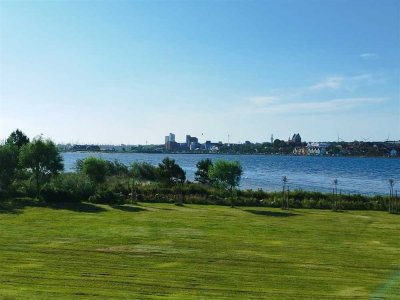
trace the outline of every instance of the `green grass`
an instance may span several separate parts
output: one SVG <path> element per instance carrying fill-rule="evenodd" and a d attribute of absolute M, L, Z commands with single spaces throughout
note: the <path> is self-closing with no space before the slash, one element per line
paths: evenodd
<path fill-rule="evenodd" d="M 293 210 L 286 212 L 279 209 L 246 207 L 236 208 L 217 206 L 186 205 L 181 207 L 169 204 L 143 204 L 139 206 L 124 206 L 114 207 L 85 204 L 69 207 L 40 207 L 30 206 L 29 201 L 18 206 L 6 206 L 0 209 L 0 299 L 232 299 L 355 298 L 400 299 L 400 216 L 376 211 L 353 211 L 337 213 L 320 210 Z"/>

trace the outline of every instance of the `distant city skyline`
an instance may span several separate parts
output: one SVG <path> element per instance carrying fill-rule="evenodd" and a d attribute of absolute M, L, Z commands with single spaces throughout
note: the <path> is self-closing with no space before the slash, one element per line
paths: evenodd
<path fill-rule="evenodd" d="M 176 140 L 184 142 L 187 133 L 204 141 L 222 141 L 236 143 L 245 141 L 260 142 L 270 141 L 271 133 L 276 138 L 286 140 L 297 132 L 305 141 L 367 140 L 371 141 L 400 140 L 400 2 L 395 0 L 307 1 L 70 1 L 0 1 L 0 141 L 18 127 L 30 137 L 42 134 L 59 143 L 116 144 L 163 144 L 165 135 L 170 132 L 176 134 Z"/>

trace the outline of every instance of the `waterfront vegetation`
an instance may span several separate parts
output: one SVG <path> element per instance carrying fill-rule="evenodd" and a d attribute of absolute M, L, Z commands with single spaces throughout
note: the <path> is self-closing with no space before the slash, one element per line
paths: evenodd
<path fill-rule="evenodd" d="M 394 190 L 395 181 L 388 179 L 388 195 L 369 196 L 337 193 L 338 179 L 334 180 L 335 186 L 332 193 L 325 193 L 296 190 L 289 190 L 283 180 L 283 192 L 268 192 L 261 190 L 241 190 L 236 188 L 239 184 L 242 172 L 242 168 L 238 162 L 218 160 L 213 163 L 209 158 L 198 162 L 194 182 L 187 181 L 184 170 L 173 160 L 167 157 L 156 166 L 143 162 L 136 162 L 129 166 L 116 161 L 112 162 L 100 158 L 90 157 L 76 162 L 76 173 L 63 173 L 62 159 L 53 142 L 39 137 L 31 141 L 18 129 L 10 135 L 5 145 L 0 146 L 0 200 L 18 197 L 35 197 L 41 201 L 49 203 L 58 203 L 87 201 L 100 204 L 130 204 L 140 202 L 150 202 L 184 204 L 212 204 L 238 206 L 249 206 L 293 208 L 308 208 L 331 209 L 338 211 L 354 209 L 363 210 L 386 210 L 397 214 L 400 210 L 400 200 Z"/>
<path fill-rule="evenodd" d="M 298 298 L 331 299 L 335 298 L 360 299 L 372 298 L 381 299 L 398 299 L 400 295 L 399 259 L 400 241 L 397 237 L 400 227 L 399 216 L 376 211 L 351 211 L 336 213 L 329 210 L 297 209 L 282 212 L 281 208 L 208 206 L 187 204 L 180 206 L 162 203 L 142 203 L 138 205 L 103 205 L 88 203 L 53 204 L 25 198 L 2 202 L 0 210 L 0 266 L 0 298 L 9 299 L 219 299 L 289 299 Z"/>
<path fill-rule="evenodd" d="M 197 163 L 196 182 L 187 182 L 184 170 L 172 159 L 166 158 L 156 166 L 143 162 L 136 162 L 129 166 L 92 157 L 76 161 L 76 172 L 64 174 L 62 162 L 53 142 L 39 137 L 31 141 L 21 132 L 14 132 L 0 150 L 0 265 L 0 298 L 62 299 L 79 298 L 201 299 L 324 298 L 400 298 L 400 283 L 399 262 L 400 241 L 397 237 L 400 227 L 399 216 L 382 212 L 389 209 L 393 213 L 399 212 L 400 203 L 394 191 L 395 181 L 389 180 L 390 191 L 389 196 L 340 195 L 335 188 L 332 194 L 296 190 L 289 191 L 284 177 L 282 192 L 237 189 L 242 173 L 241 165 L 236 162 L 203 160 Z"/>

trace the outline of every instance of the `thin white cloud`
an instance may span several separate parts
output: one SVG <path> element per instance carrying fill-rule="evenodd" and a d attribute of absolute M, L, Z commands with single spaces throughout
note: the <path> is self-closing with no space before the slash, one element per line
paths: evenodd
<path fill-rule="evenodd" d="M 263 107 L 254 107 L 249 109 L 248 112 L 257 113 L 285 113 L 308 114 L 329 113 L 339 111 L 345 111 L 350 110 L 361 107 L 367 105 L 379 104 L 387 100 L 387 98 L 379 97 L 356 97 L 352 98 L 342 98 L 325 101 L 299 102 L 289 102 L 280 104 L 270 105 Z"/>
<path fill-rule="evenodd" d="M 280 98 L 281 97 L 273 96 L 262 96 L 260 97 L 251 97 L 247 98 L 248 102 L 253 105 L 258 106 L 258 107 L 276 103 Z"/>
<path fill-rule="evenodd" d="M 364 59 L 365 60 L 371 60 L 378 59 L 379 57 L 379 55 L 375 53 L 362 53 L 361 55 L 360 53 L 360 58 Z"/>
<path fill-rule="evenodd" d="M 309 87 L 310 90 L 315 90 L 332 89 L 336 89 L 340 87 L 345 79 L 345 77 L 335 76 L 331 76 L 333 77 L 329 77 L 324 80 Z"/>
<path fill-rule="evenodd" d="M 382 81 L 382 77 L 370 74 L 366 74 L 362 74 L 353 76 L 332 76 L 328 77 L 321 81 L 308 87 L 309 92 L 310 91 L 335 90 L 343 89 L 348 90 L 354 90 L 361 85 L 373 83 L 377 82 Z"/>

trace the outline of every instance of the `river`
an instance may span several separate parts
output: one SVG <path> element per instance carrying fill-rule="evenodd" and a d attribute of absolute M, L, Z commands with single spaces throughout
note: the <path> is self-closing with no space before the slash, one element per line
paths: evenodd
<path fill-rule="evenodd" d="M 240 189 L 256 189 L 261 188 L 267 191 L 276 191 L 282 189 L 282 176 L 287 176 L 290 190 L 299 189 L 311 191 L 331 192 L 333 179 L 338 179 L 338 189 L 343 193 L 374 195 L 372 194 L 387 194 L 389 190 L 389 178 L 395 179 L 395 190 L 400 190 L 400 159 L 378 158 L 346 157 L 289 156 L 263 155 L 184 154 L 169 154 L 186 172 L 187 180 L 193 180 L 197 162 L 202 159 L 209 158 L 214 161 L 218 159 L 235 160 L 240 162 L 244 171 L 240 185 Z M 91 156 L 99 157 L 112 161 L 116 160 L 128 165 L 135 161 L 144 161 L 154 165 L 158 164 L 168 154 L 120 153 L 101 153 L 67 152 L 62 154 L 65 166 L 65 171 L 69 172 L 74 171 L 74 166 L 77 159 L 81 159 Z"/>

